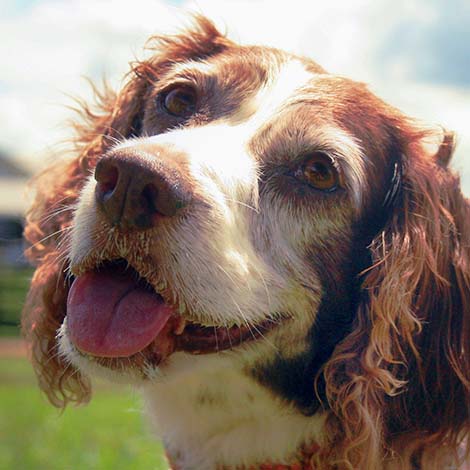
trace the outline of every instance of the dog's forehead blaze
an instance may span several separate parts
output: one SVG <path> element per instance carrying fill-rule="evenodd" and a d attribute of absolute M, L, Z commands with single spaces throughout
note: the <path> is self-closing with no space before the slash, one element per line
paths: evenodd
<path fill-rule="evenodd" d="M 372 94 L 363 84 L 327 73 L 313 61 L 277 50 L 263 47 L 246 47 L 234 46 L 227 51 L 204 60 L 176 63 L 167 78 L 184 77 L 198 77 L 195 84 L 202 85 L 201 93 L 206 93 L 205 100 L 209 100 L 215 108 L 215 116 L 222 115 L 223 122 L 231 126 L 236 126 L 249 123 L 254 138 L 256 130 L 274 121 L 278 120 L 283 110 L 299 105 L 299 113 L 282 114 L 283 125 L 294 130 L 303 115 L 303 126 L 319 127 L 326 124 L 331 128 L 333 123 L 343 135 L 349 134 L 350 140 L 358 143 L 365 154 L 374 156 L 375 148 L 369 149 L 368 144 L 372 141 L 380 142 L 386 139 L 378 110 L 383 109 L 383 103 Z M 361 116 L 361 126 L 357 124 L 357 116 Z"/>
<path fill-rule="evenodd" d="M 165 76 L 163 82 L 169 83 L 184 79 L 195 82 L 197 86 L 201 86 L 201 92 L 209 94 L 205 98 L 214 101 L 217 106 L 225 107 L 229 103 L 236 102 L 237 106 L 234 112 L 227 117 L 227 122 L 236 125 L 252 117 L 256 112 L 259 122 L 271 116 L 278 108 L 295 98 L 297 92 L 307 85 L 317 73 L 322 73 L 321 68 L 308 67 L 306 61 L 275 50 L 256 48 L 256 53 L 249 49 L 240 48 L 237 54 L 232 53 L 200 61 L 189 61 L 175 64 L 169 74 Z"/>
<path fill-rule="evenodd" d="M 364 114 L 364 108 L 374 109 L 374 96 L 362 85 L 327 73 L 314 62 L 269 49 L 255 48 L 245 55 L 241 47 L 237 54 L 231 52 L 228 56 L 216 57 L 210 61 L 192 62 L 176 65 L 178 73 L 197 72 L 206 77 L 218 77 L 219 85 L 216 90 L 222 96 L 229 93 L 231 98 L 209 97 L 218 107 L 236 99 L 236 105 L 230 113 L 223 115 L 222 122 L 233 127 L 244 127 L 245 133 L 237 133 L 238 137 L 243 136 L 248 143 L 251 151 L 263 144 L 259 131 L 274 126 L 276 130 L 278 146 L 285 146 L 293 157 L 305 149 L 325 146 L 333 152 L 341 154 L 339 165 L 346 165 L 346 173 L 350 173 L 356 205 L 360 205 L 365 169 L 365 155 L 374 155 L 375 149 L 366 148 L 371 139 L 363 136 L 351 123 L 355 121 L 357 116 Z M 381 126 L 371 118 L 369 127 L 378 142 L 385 138 L 380 133 Z M 361 99 L 355 101 L 351 95 L 351 84 L 356 86 Z M 263 152 L 253 152 L 255 156 L 263 156 Z M 332 138 L 319 138 L 327 134 Z"/>
<path fill-rule="evenodd" d="M 305 87 L 312 79 L 313 75 L 305 67 L 300 61 L 293 59 L 282 64 L 276 72 L 268 76 L 264 83 L 259 87 L 258 91 L 247 99 L 241 99 L 239 109 L 227 119 L 229 123 L 236 124 L 248 119 L 256 126 L 261 127 L 264 123 L 273 118 L 280 109 L 296 98 L 301 89 Z"/>

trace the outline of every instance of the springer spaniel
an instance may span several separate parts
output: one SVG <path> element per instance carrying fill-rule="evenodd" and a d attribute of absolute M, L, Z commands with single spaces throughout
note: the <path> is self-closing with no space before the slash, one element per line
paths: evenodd
<path fill-rule="evenodd" d="M 468 457 L 470 378 L 470 204 L 461 193 L 458 177 L 447 167 L 454 147 L 453 134 L 422 127 L 372 94 L 363 84 L 330 74 L 309 59 L 266 47 L 238 45 L 220 34 L 208 20 L 198 17 L 193 28 L 177 36 L 153 38 L 154 56 L 134 65 L 121 92 L 104 91 L 95 107 L 83 107 L 74 157 L 49 169 L 37 181 L 37 200 L 29 213 L 25 233 L 30 245 L 28 253 L 37 266 L 24 315 L 24 329 L 32 345 L 32 359 L 42 388 L 56 407 L 91 399 L 89 376 L 100 376 L 137 385 L 145 396 L 146 410 L 163 442 L 173 469 L 423 469 L 460 468 Z M 440 138 L 437 152 L 427 145 Z"/>

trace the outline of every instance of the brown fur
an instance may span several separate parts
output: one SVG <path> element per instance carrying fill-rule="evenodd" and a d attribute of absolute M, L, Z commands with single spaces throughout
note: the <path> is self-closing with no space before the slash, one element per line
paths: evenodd
<path fill-rule="evenodd" d="M 96 103 L 93 108 L 81 102 L 80 119 L 74 125 L 76 137 L 73 143 L 77 157 L 66 163 L 61 162 L 46 170 L 34 180 L 34 185 L 37 191 L 35 203 L 29 211 L 24 235 L 31 246 L 27 251 L 28 258 L 38 266 L 34 276 L 24 311 L 23 330 L 32 345 L 32 360 L 38 374 L 40 385 L 55 406 L 64 406 L 71 402 L 87 401 L 91 394 L 89 383 L 80 373 L 65 365 L 57 352 L 55 338 L 57 330 L 65 317 L 66 299 L 65 283 L 62 260 L 64 256 L 59 241 L 71 223 L 72 211 L 60 211 L 62 207 L 70 206 L 76 203 L 85 178 L 94 167 L 97 159 L 118 140 L 133 135 L 133 126 L 139 117 L 149 84 L 156 80 L 156 71 L 161 72 L 176 59 L 201 58 L 215 54 L 231 43 L 222 37 L 208 20 L 200 18 L 192 34 L 172 37 L 153 37 L 148 44 L 149 49 L 164 52 L 147 61 L 135 63 L 121 92 L 117 94 L 106 85 L 103 93 L 95 90 Z M 54 294 L 55 289 L 64 295 Z"/>
<path fill-rule="evenodd" d="M 448 132 L 436 156 L 427 155 L 420 142 L 427 134 L 393 109 L 382 104 L 381 119 L 389 123 L 388 130 L 368 115 L 365 101 L 363 116 L 349 116 L 340 106 L 333 110 L 334 117 L 354 128 L 352 132 L 367 134 L 373 149 L 377 135 L 385 141 L 393 133 L 393 148 L 402 158 L 402 190 L 392 214 L 370 244 L 373 263 L 363 274 L 362 297 L 352 332 L 338 346 L 324 369 L 330 411 L 326 428 L 329 446 L 316 455 L 320 468 L 375 470 L 384 467 L 383 461 L 393 461 L 396 468 L 441 469 L 451 454 L 468 457 L 467 441 L 470 430 L 470 260 L 470 206 L 461 193 L 458 178 L 447 166 L 453 150 L 453 140 Z M 48 170 L 36 179 L 37 198 L 28 215 L 25 236 L 30 244 L 28 256 L 37 266 L 24 315 L 24 331 L 32 346 L 32 356 L 41 387 L 55 406 L 87 401 L 91 394 L 88 380 L 57 356 L 55 334 L 65 315 L 67 280 L 63 273 L 64 249 L 60 242 L 72 221 L 72 210 L 60 210 L 76 203 L 82 184 L 100 156 L 110 148 L 115 140 L 131 136 L 137 130 L 143 103 L 158 75 L 175 61 L 209 57 L 235 46 L 220 34 L 209 21 L 199 17 L 192 32 L 180 36 L 155 38 L 148 44 L 156 53 L 152 59 L 135 64 L 121 92 L 117 95 L 107 88 L 100 94 L 95 108 L 83 106 L 80 123 L 76 125 L 75 158 Z M 361 91 L 351 86 L 351 99 L 358 99 Z M 391 149 L 377 148 L 383 155 Z M 383 182 L 376 180 L 377 187 L 383 187 Z"/>
<path fill-rule="evenodd" d="M 419 148 L 410 146 L 404 156 L 403 197 L 383 231 L 371 243 L 374 265 L 366 271 L 363 284 L 364 296 L 354 330 L 337 349 L 333 358 L 326 366 L 326 379 L 330 403 L 335 412 L 330 417 L 330 426 L 336 428 L 342 436 L 345 458 L 356 468 L 379 468 L 374 463 L 398 451 L 409 450 L 412 462 L 421 463 L 420 468 L 444 468 L 442 458 L 450 449 L 456 452 L 469 434 L 469 357 L 467 352 L 470 328 L 470 247 L 468 243 L 470 208 L 460 191 L 458 178 L 432 158 L 425 156 Z M 410 462 L 405 461 L 402 468 L 409 468 Z"/>

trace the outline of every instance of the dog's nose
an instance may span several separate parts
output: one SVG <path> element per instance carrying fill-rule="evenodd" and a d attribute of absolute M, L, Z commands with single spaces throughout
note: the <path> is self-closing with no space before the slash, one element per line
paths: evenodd
<path fill-rule="evenodd" d="M 123 149 L 109 154 L 102 157 L 95 168 L 95 178 L 97 182 L 95 192 L 96 202 L 106 218 L 112 225 L 127 229 L 142 230 L 154 227 L 162 217 L 169 217 L 174 216 L 190 202 L 191 196 L 190 186 L 183 176 L 176 162 L 172 162 L 171 157 L 161 158 L 162 151 L 152 153 L 131 149 Z"/>

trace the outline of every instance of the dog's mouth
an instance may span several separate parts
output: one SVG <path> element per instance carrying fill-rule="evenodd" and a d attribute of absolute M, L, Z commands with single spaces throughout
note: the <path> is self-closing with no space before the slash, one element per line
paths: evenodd
<path fill-rule="evenodd" d="M 203 325 L 190 320 L 187 314 L 180 314 L 180 308 L 167 302 L 143 277 L 124 260 L 104 263 L 94 270 L 85 273 L 74 279 L 68 295 L 67 308 L 67 335 L 79 352 L 107 367 L 114 368 L 122 368 L 124 358 L 127 364 L 137 367 L 159 364 L 175 351 L 183 351 L 195 354 L 208 354 L 236 347 L 245 342 L 260 337 L 274 324 L 271 320 L 255 326 L 233 326 Z"/>

